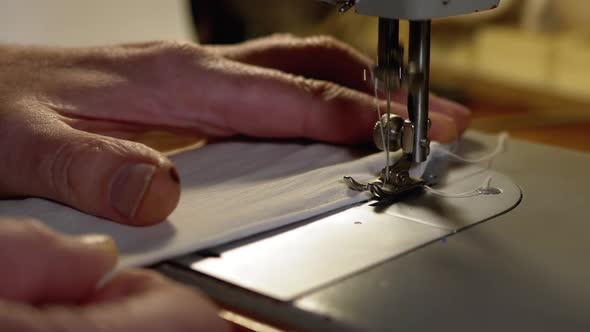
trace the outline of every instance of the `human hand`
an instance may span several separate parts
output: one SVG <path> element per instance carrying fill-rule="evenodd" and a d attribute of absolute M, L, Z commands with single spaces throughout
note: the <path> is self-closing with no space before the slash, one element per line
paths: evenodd
<path fill-rule="evenodd" d="M 185 331 L 225 331 L 229 329 L 217 315 L 216 309 L 208 300 L 194 290 L 175 283 L 153 272 L 145 270 L 131 270 L 120 273 L 100 288 L 95 287 L 98 281 L 115 266 L 117 258 L 117 251 L 112 240 L 104 236 L 94 235 L 75 238 L 58 235 L 39 223 L 25 220 L 5 220 L 0 220 L 0 265 L 2 269 L 0 276 L 0 331 L 12 332 L 55 331 L 115 332 L 152 331 L 178 332 Z"/>
<path fill-rule="evenodd" d="M 130 139 L 141 132 L 156 129 L 218 137 L 241 135 L 272 138 L 290 138 L 303 137 L 335 143 L 354 143 L 368 140 L 376 119 L 374 99 L 361 79 L 362 70 L 371 65 L 369 60 L 345 45 L 328 38 L 297 39 L 289 36 L 277 36 L 236 46 L 218 47 L 166 42 L 157 42 L 109 47 L 75 49 L 14 46 L 0 47 L 0 152 L 3 156 L 0 172 L 5 175 L 0 181 L 0 197 L 35 196 L 55 200 L 88 213 L 130 225 L 149 225 L 165 219 L 177 205 L 180 193 L 179 178 L 171 162 L 160 153 Z M 467 127 L 469 112 L 460 106 L 434 97 L 431 102 L 432 138 L 443 141 L 452 140 Z M 401 94 L 392 110 L 397 114 L 406 115 Z"/>

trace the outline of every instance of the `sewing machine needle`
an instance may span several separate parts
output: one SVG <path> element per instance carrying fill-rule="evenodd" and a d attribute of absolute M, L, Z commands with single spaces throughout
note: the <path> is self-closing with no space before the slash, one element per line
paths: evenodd
<path fill-rule="evenodd" d="M 378 79 L 374 76 L 374 88 L 375 102 L 377 113 L 377 121 L 378 123 L 382 121 L 382 116 L 379 102 L 380 102 L 379 98 L 378 87 L 379 83 Z M 382 146 L 386 148 L 386 140 L 383 125 L 379 125 L 380 130 L 380 134 L 382 142 Z M 386 152 L 386 158 L 389 159 L 389 158 Z M 387 174 L 384 179 L 387 180 Z"/>
<path fill-rule="evenodd" d="M 386 77 L 385 81 L 385 85 L 387 102 L 386 108 L 387 118 L 386 132 L 385 137 L 386 141 L 384 143 L 386 159 L 385 173 L 384 177 L 385 183 L 389 183 L 388 182 L 390 163 L 390 138 L 391 130 L 390 126 L 391 112 L 391 90 L 389 84 L 389 77 Z"/>

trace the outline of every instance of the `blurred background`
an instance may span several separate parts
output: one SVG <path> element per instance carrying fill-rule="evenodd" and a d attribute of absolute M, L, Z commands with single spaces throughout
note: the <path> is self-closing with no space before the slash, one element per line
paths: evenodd
<path fill-rule="evenodd" d="M 497 10 L 461 17 L 435 21 L 433 28 L 432 61 L 432 90 L 467 105 L 474 111 L 473 127 L 487 132 L 509 131 L 514 137 L 590 151 L 590 23 L 590 1 L 570 0 L 503 0 Z M 276 32 L 290 32 L 299 35 L 328 34 L 351 44 L 372 58 L 376 58 L 377 19 L 357 15 L 351 11 L 342 15 L 329 6 L 314 1 L 236 0 L 211 1 L 192 0 L 192 10 L 195 14 L 200 40 L 204 43 L 232 43 Z M 402 39 L 407 46 L 407 24 L 402 26 Z"/>
<path fill-rule="evenodd" d="M 432 61 L 432 86 L 437 93 L 466 104 L 474 111 L 473 128 L 489 132 L 508 131 L 516 137 L 590 152 L 590 23 L 590 1 L 572 0 L 502 0 L 500 7 L 494 11 L 435 21 L 433 28 Z M 377 29 L 377 20 L 352 13 L 340 14 L 333 7 L 311 0 L 140 0 L 86 2 L 72 0 L 5 0 L 0 18 L 0 42 L 64 45 L 92 45 L 158 39 L 198 40 L 202 43 L 237 43 L 247 39 L 279 32 L 287 32 L 302 36 L 328 34 L 351 44 L 370 57 L 375 58 Z M 402 25 L 402 39 L 407 46 L 407 25 Z"/>

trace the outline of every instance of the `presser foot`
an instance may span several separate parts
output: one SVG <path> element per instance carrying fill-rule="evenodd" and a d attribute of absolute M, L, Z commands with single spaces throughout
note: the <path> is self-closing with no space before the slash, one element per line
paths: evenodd
<path fill-rule="evenodd" d="M 365 184 L 360 183 L 350 176 L 347 176 L 343 178 L 350 189 L 361 192 L 368 192 L 372 194 L 375 201 L 371 206 L 378 207 L 387 206 L 393 204 L 402 200 L 409 195 L 416 192 L 422 191 L 425 184 L 424 181 L 416 179 L 410 179 L 409 183 L 403 186 L 393 186 L 388 184 L 384 184 L 381 178 L 374 179 Z"/>
<path fill-rule="evenodd" d="M 348 187 L 353 190 L 361 192 L 367 192 L 371 193 L 376 201 L 371 206 L 379 207 L 391 205 L 402 200 L 409 195 L 416 192 L 422 191 L 426 182 L 420 179 L 415 179 L 409 176 L 409 172 L 406 170 L 390 170 L 390 174 L 385 182 L 385 169 L 383 169 L 379 177 L 364 184 L 360 183 L 350 176 L 345 176 L 344 179 Z"/>

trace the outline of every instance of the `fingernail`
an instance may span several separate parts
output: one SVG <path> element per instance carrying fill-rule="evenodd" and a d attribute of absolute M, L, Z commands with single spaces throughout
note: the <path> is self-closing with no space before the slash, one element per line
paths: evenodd
<path fill-rule="evenodd" d="M 88 246 L 99 248 L 105 251 L 114 252 L 116 253 L 118 251 L 115 243 L 113 239 L 109 236 L 101 234 L 87 234 L 89 235 L 84 235 L 77 237 L 78 241 Z"/>
<path fill-rule="evenodd" d="M 79 236 L 74 239 L 87 246 L 90 247 L 100 252 L 101 256 L 102 257 L 106 258 L 105 265 L 111 268 L 116 264 L 118 255 L 118 250 L 116 245 L 113 239 L 109 236 L 101 234 L 89 234 L 85 235 Z"/>
<path fill-rule="evenodd" d="M 110 197 L 113 208 L 126 217 L 133 219 L 142 200 L 146 192 L 149 187 L 156 170 L 155 165 L 145 164 L 129 164 L 120 169 L 111 187 Z"/>
<path fill-rule="evenodd" d="M 114 241 L 109 236 L 101 234 L 86 234 L 88 235 L 84 235 L 77 237 L 78 241 L 90 246 L 104 246 L 105 244 L 109 244 L 109 245 Z"/>
<path fill-rule="evenodd" d="M 174 182 L 179 183 L 180 183 L 180 178 L 178 173 L 175 167 L 171 167 L 170 171 L 170 175 Z"/>

